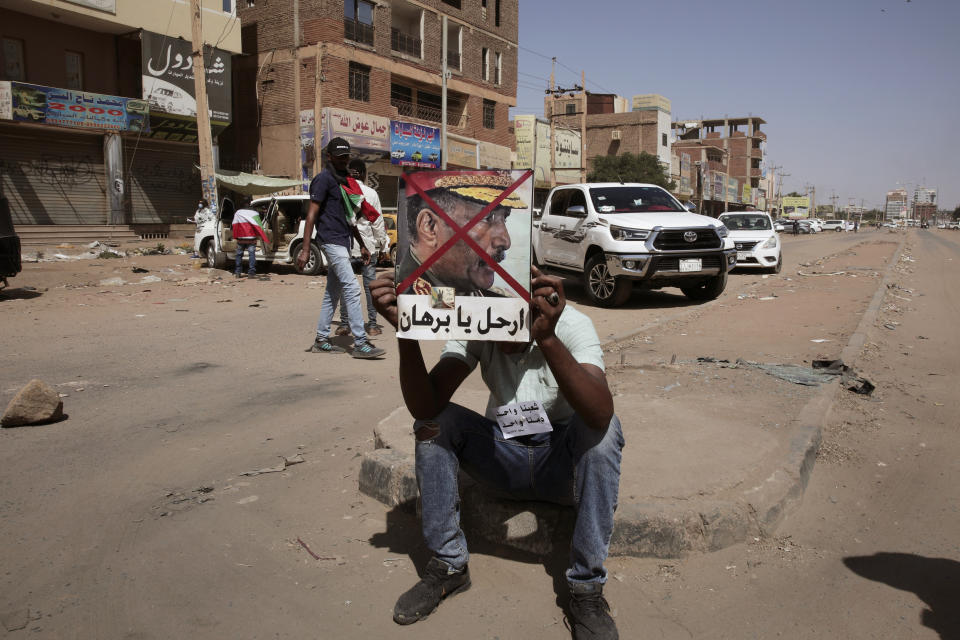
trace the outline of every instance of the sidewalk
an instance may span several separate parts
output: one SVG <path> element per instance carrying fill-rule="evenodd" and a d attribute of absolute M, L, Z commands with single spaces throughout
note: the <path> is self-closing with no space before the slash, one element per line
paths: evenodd
<path fill-rule="evenodd" d="M 773 532 L 789 511 L 801 500 L 815 462 L 823 426 L 837 393 L 847 393 L 836 380 L 818 387 L 803 387 L 776 379 L 756 369 L 684 359 L 667 362 L 657 361 L 639 338 L 646 328 L 616 338 L 605 346 L 608 377 L 627 443 L 623 458 L 620 497 L 609 554 L 670 558 L 696 551 L 712 551 Z M 461 473 L 462 521 L 466 534 L 538 554 L 550 553 L 555 540 L 566 546 L 573 521 L 573 510 L 549 504 L 499 500 L 488 495 Z M 400 406 L 375 427 L 375 449 L 363 456 L 359 482 L 360 490 L 389 506 L 405 510 L 415 510 L 417 494 L 413 460 L 412 417 Z M 818 286 L 837 288 L 854 281 L 862 302 L 856 313 L 862 314 L 837 357 L 854 368 L 868 329 L 875 321 L 886 286 L 904 244 L 901 237 L 892 257 L 876 275 L 877 285 L 863 276 L 834 285 L 821 278 L 796 278 L 796 289 L 815 280 Z M 487 392 L 476 384 L 458 392 L 453 400 L 483 413 Z M 750 308 L 732 301 L 715 313 L 750 314 Z M 688 314 L 691 325 L 707 310 L 691 306 Z M 782 292 L 778 304 L 789 298 Z"/>

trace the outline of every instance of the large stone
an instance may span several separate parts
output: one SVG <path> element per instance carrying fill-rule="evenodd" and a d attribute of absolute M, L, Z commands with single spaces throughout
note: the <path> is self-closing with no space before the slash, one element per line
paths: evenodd
<path fill-rule="evenodd" d="M 63 416 L 63 403 L 58 394 L 51 386 L 39 379 L 33 379 L 17 393 L 8 405 L 0 421 L 0 425 L 7 427 L 41 424 L 55 421 Z"/>

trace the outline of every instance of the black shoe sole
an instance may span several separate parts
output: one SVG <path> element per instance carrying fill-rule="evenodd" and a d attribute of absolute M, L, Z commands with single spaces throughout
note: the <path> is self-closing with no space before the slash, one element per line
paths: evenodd
<path fill-rule="evenodd" d="M 438 609 L 439 603 L 432 610 L 424 614 L 415 616 L 408 619 L 399 615 L 395 612 L 393 618 L 395 623 L 406 626 L 417 622 L 426 618 Z M 440 602 L 457 594 L 464 592 L 470 588 L 472 584 L 469 578 L 466 581 L 455 589 L 441 597 Z"/>

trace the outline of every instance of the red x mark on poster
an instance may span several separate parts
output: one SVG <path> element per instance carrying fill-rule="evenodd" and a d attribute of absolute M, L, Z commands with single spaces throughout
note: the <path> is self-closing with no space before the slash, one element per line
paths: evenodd
<path fill-rule="evenodd" d="M 415 181 L 409 180 L 407 182 L 433 211 L 446 222 L 454 232 L 453 236 L 419 265 L 406 279 L 397 286 L 396 290 L 398 294 L 408 288 L 424 273 L 447 251 L 460 240 L 464 241 L 477 255 L 486 260 L 490 259 L 489 255 L 468 235 L 469 230 L 482 220 L 506 198 L 522 184 L 532 176 L 533 170 L 527 170 L 518 180 L 513 183 L 462 227 L 456 224 L 447 213 L 442 210 L 425 192 Z M 530 303 L 530 292 L 522 286 L 498 263 L 494 261 L 487 262 L 496 273 L 500 275 L 526 302 Z"/>

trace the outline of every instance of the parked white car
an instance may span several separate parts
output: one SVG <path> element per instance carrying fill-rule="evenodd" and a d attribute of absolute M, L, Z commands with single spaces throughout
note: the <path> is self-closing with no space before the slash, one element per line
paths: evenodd
<path fill-rule="evenodd" d="M 310 195 L 301 195 L 277 196 L 254 199 L 251 206 L 260 213 L 262 224 L 270 241 L 267 247 L 261 241 L 256 244 L 256 258 L 259 263 L 268 264 L 273 263 L 294 264 L 303 241 L 303 231 Z M 231 234 L 231 223 L 236 207 L 229 198 L 224 198 L 216 218 L 205 223 L 197 230 L 194 240 L 194 251 L 205 258 L 207 266 L 224 270 L 235 259 L 236 243 Z M 327 266 L 315 239 L 311 244 L 310 258 L 300 274 L 317 275 Z M 312 229 L 312 238 L 316 237 L 316 230 Z"/>
<path fill-rule="evenodd" d="M 766 269 L 778 274 L 782 267 L 782 249 L 778 233 L 774 230 L 774 224 L 769 214 L 761 211 L 745 211 L 722 214 L 719 219 L 729 231 L 729 237 L 733 240 L 737 253 L 736 268 L 757 268 Z"/>
<path fill-rule="evenodd" d="M 839 232 L 844 231 L 848 229 L 846 221 L 841 220 L 827 220 L 823 225 L 823 231 L 834 231 Z"/>

